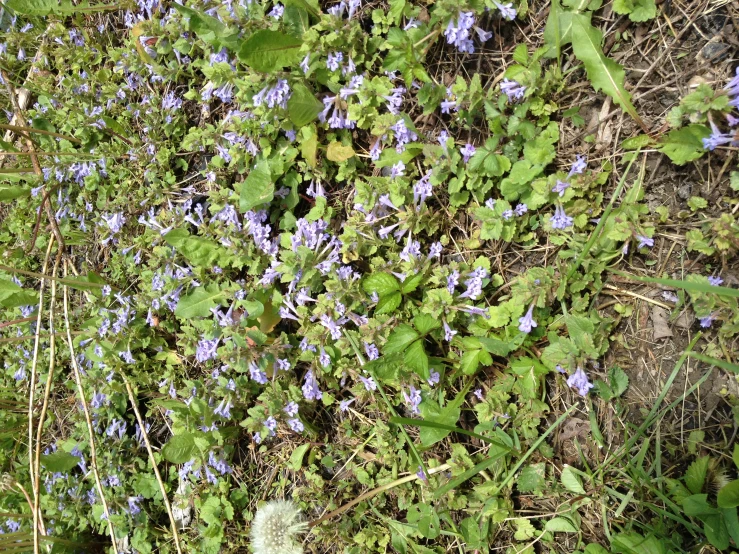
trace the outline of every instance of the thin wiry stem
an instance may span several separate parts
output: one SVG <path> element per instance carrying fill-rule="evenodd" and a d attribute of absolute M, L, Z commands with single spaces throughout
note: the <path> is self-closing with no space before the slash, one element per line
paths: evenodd
<path fill-rule="evenodd" d="M 63 311 L 66 330 L 67 341 L 70 353 L 70 357 L 74 373 L 76 383 L 79 393 L 87 426 L 90 444 L 91 466 L 96 483 L 96 487 L 102 503 L 104 513 L 107 521 L 114 553 L 118 554 L 117 542 L 112 524 L 108 507 L 104 494 L 98 469 L 96 448 L 94 436 L 94 430 L 91 419 L 88 405 L 85 397 L 81 375 L 75 354 L 69 319 L 69 314 L 68 287 L 63 285 Z M 64 269 L 64 274 L 66 278 L 68 262 L 65 260 Z"/>
<path fill-rule="evenodd" d="M 146 430 L 144 422 L 138 409 L 137 403 L 130 384 L 126 376 L 121 371 L 121 375 L 125 384 L 131 404 L 133 408 L 141 433 L 146 446 L 153 469 L 162 494 L 164 503 L 170 520 L 173 536 L 178 554 L 182 554 L 179 537 L 172 509 L 161 476 L 159 472 L 151 445 Z"/>
<path fill-rule="evenodd" d="M 43 313 L 43 296 L 46 279 L 42 277 L 39 290 L 39 301 L 37 309 L 36 328 L 29 389 L 28 420 L 28 441 L 29 463 L 29 477 L 32 484 L 35 482 L 34 472 L 33 425 L 33 418 L 35 398 L 35 390 L 36 374 L 38 362 L 38 356 L 40 344 L 40 337 L 41 321 Z M 43 265 L 42 273 L 45 274 L 47 270 L 51 251 L 55 238 L 51 236 L 49 242 Z M 33 510 L 34 520 L 34 527 L 38 526 L 39 518 L 35 509 Z M 33 486 L 31 490 L 35 493 L 35 489 Z M 35 502 L 31 505 L 35 506 Z"/>
<path fill-rule="evenodd" d="M 51 296 L 49 308 L 49 320 L 50 342 L 49 354 L 50 360 L 44 396 L 43 403 L 37 426 L 34 467 L 34 479 L 33 483 L 34 499 L 34 516 L 40 520 L 40 466 L 41 442 L 45 417 L 48 406 L 54 374 L 55 364 L 55 353 L 56 343 L 54 331 L 54 307 L 56 296 L 56 282 L 52 280 L 51 287 Z M 39 554 L 39 534 L 38 519 L 34 522 L 34 554 Z M 53 276 L 57 274 L 62 255 L 61 248 L 57 254 L 52 272 Z"/>

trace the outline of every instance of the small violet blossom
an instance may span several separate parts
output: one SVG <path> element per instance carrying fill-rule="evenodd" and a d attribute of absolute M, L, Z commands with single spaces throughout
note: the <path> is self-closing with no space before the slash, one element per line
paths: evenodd
<path fill-rule="evenodd" d="M 594 386 L 589 380 L 586 374 L 582 369 L 578 367 L 575 373 L 570 376 L 567 380 L 568 386 L 576 388 L 578 393 L 582 396 L 586 396 L 589 392 Z"/>
<path fill-rule="evenodd" d="M 538 326 L 536 322 L 533 317 L 534 304 L 532 303 L 529 308 L 527 312 L 523 317 L 519 318 L 519 330 L 524 333 L 530 333 L 532 329 Z"/>

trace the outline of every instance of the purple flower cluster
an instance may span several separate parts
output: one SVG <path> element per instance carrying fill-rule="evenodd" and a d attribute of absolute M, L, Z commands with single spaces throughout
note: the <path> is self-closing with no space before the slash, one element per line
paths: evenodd
<path fill-rule="evenodd" d="M 567 228 L 573 225 L 573 218 L 568 216 L 567 216 L 562 205 L 558 204 L 555 210 L 554 216 L 553 214 L 550 220 L 552 228 L 562 230 Z"/>
<path fill-rule="evenodd" d="M 475 18 L 473 12 L 460 12 L 457 17 L 450 20 L 444 32 L 447 43 L 455 46 L 460 52 L 467 53 L 474 53 L 475 49 L 472 39 L 472 28 L 477 33 L 480 41 L 484 43 L 492 37 L 492 33 L 475 26 Z"/>
<path fill-rule="evenodd" d="M 502 92 L 507 96 L 510 103 L 521 100 L 524 96 L 526 91 L 526 87 L 515 81 L 505 78 L 501 83 L 500 87 Z"/>
<path fill-rule="evenodd" d="M 574 387 L 581 396 L 586 396 L 594 386 L 589 380 L 587 374 L 582 369 L 578 367 L 575 373 L 568 377 L 567 382 L 567 386 Z"/>
<path fill-rule="evenodd" d="M 315 400 L 320 400 L 322 397 L 322 392 L 319 388 L 318 383 L 311 369 L 306 374 L 304 380 L 304 384 L 302 385 L 302 389 L 303 395 L 305 399 L 310 401 Z"/>
<path fill-rule="evenodd" d="M 348 118 L 348 113 L 346 117 L 340 108 L 339 96 L 333 95 L 335 96 L 328 96 L 323 98 L 324 109 L 318 114 L 318 118 L 321 123 L 325 123 L 328 122 L 329 127 L 333 129 L 351 129 L 355 128 L 356 122 Z M 329 111 L 332 114 L 329 116 Z"/>
<path fill-rule="evenodd" d="M 276 107 L 287 108 L 287 102 L 291 95 L 291 91 L 288 84 L 287 80 L 281 79 L 274 85 L 265 87 L 258 93 L 251 98 L 255 107 L 261 106 L 266 104 L 267 108 L 271 109 Z"/>

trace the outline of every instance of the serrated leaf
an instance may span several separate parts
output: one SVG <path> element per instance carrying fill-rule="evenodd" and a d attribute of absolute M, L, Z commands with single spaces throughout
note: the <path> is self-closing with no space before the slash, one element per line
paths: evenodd
<path fill-rule="evenodd" d="M 420 409 L 422 418 L 426 421 L 428 421 L 454 427 L 458 421 L 461 413 L 460 407 L 454 403 L 449 403 L 443 409 L 435 401 L 427 400 L 421 404 Z M 445 438 L 451 431 L 448 429 L 441 429 L 421 425 L 419 435 L 422 444 L 427 447 Z"/>
<path fill-rule="evenodd" d="M 59 450 L 50 454 L 41 456 L 41 463 L 49 472 L 58 473 L 64 473 L 72 469 L 81 461 L 80 457 L 75 456 L 70 453 Z"/>
<path fill-rule="evenodd" d="M 341 144 L 340 142 L 334 141 L 328 145 L 326 156 L 328 160 L 339 163 L 347 160 L 354 156 L 355 152 L 351 146 Z"/>
<path fill-rule="evenodd" d="M 298 83 L 293 86 L 291 95 L 287 103 L 289 120 L 297 127 L 301 127 L 313 121 L 323 108 L 323 103 L 317 100 L 313 92 L 302 83 Z"/>
<path fill-rule="evenodd" d="M 571 37 L 574 55 L 584 64 L 589 79 L 595 90 L 605 92 L 643 128 L 647 128 L 631 102 L 631 95 L 624 87 L 625 72 L 622 66 L 604 55 L 601 47 L 602 33 L 591 25 L 589 16 L 582 14 L 572 14 L 573 25 Z"/>
<path fill-rule="evenodd" d="M 733 480 L 721 488 L 718 494 L 717 503 L 720 508 L 734 508 L 739 506 L 739 480 Z"/>
<path fill-rule="evenodd" d="M 427 314 L 418 314 L 414 319 L 414 326 L 419 333 L 423 335 L 428 333 L 433 330 L 441 327 L 441 322 L 437 319 Z"/>
<path fill-rule="evenodd" d="M 194 458 L 198 452 L 193 433 L 187 432 L 172 436 L 162 449 L 162 454 L 165 459 L 171 463 L 180 464 L 187 462 Z"/>
<path fill-rule="evenodd" d="M 297 62 L 298 55 L 302 40 L 290 35 L 266 29 L 255 32 L 242 44 L 238 52 L 239 59 L 254 70 L 269 73 L 293 64 Z"/>
<path fill-rule="evenodd" d="M 375 292 L 381 297 L 389 294 L 393 292 L 398 291 L 400 286 L 397 279 L 391 274 L 380 272 L 375 272 L 366 277 L 365 278 L 362 283 L 363 289 L 369 294 Z"/>
<path fill-rule="evenodd" d="M 239 207 L 242 213 L 249 211 L 253 208 L 273 201 L 275 188 L 273 182 L 269 163 L 265 160 L 258 163 L 251 171 L 241 186 L 240 201 Z"/>
<path fill-rule="evenodd" d="M 398 292 L 393 292 L 385 296 L 382 296 L 378 302 L 374 313 L 378 315 L 390 313 L 397 309 L 400 304 L 402 299 L 402 295 Z"/>
<path fill-rule="evenodd" d="M 219 244 L 211 240 L 202 237 L 190 235 L 188 231 L 184 229 L 174 229 L 164 236 L 164 240 L 172 246 L 195 266 L 206 267 L 217 265 L 223 266 L 227 265 L 229 256 L 227 251 Z"/>
<path fill-rule="evenodd" d="M 175 315 L 180 318 L 186 319 L 190 319 L 194 317 L 206 317 L 212 315 L 210 310 L 218 305 L 222 299 L 226 297 L 226 292 L 221 290 L 216 283 L 208 284 L 210 285 L 198 287 L 185 296 L 180 299 L 175 310 Z"/>
<path fill-rule="evenodd" d="M 710 458 L 707 456 L 703 456 L 698 458 L 691 463 L 686 471 L 684 479 L 686 487 L 694 494 L 700 493 L 703 487 L 707 475 Z"/>
<path fill-rule="evenodd" d="M 410 276 L 405 279 L 401 285 L 401 292 L 404 294 L 408 294 L 412 292 L 420 285 L 424 278 L 424 273 L 420 272 Z"/>
<path fill-rule="evenodd" d="M 565 466 L 560 477 L 562 485 L 569 491 L 576 494 L 585 494 L 585 490 L 583 486 L 579 475 L 569 466 Z"/>
<path fill-rule="evenodd" d="M 200 39 L 212 46 L 218 51 L 223 45 L 233 50 L 238 49 L 241 42 L 238 31 L 234 29 L 228 30 L 226 26 L 217 18 L 185 6 L 179 3 L 175 2 L 171 6 L 187 18 L 187 29 L 197 34 Z"/>
<path fill-rule="evenodd" d="M 693 124 L 679 129 L 670 131 L 660 142 L 658 149 L 669 157 L 672 162 L 678 165 L 683 165 L 701 157 L 705 152 L 702 140 L 710 135 L 710 129 L 704 125 L 697 124 Z"/>
<path fill-rule="evenodd" d="M 407 324 L 401 324 L 394 329 L 391 333 L 386 344 L 383 346 L 383 353 L 388 354 L 398 353 L 403 351 L 414 341 L 419 338 L 419 334 L 414 328 Z"/>
<path fill-rule="evenodd" d="M 429 364 L 428 357 L 424 349 L 423 340 L 416 340 L 405 350 L 404 359 L 404 364 L 414 371 L 424 379 L 428 379 L 430 375 L 429 370 Z"/>

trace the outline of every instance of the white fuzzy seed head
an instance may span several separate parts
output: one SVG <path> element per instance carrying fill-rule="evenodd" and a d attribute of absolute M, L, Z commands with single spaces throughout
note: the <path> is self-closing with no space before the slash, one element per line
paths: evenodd
<path fill-rule="evenodd" d="M 296 541 L 297 535 L 305 531 L 308 526 L 302 517 L 299 509 L 290 501 L 277 500 L 268 502 L 257 510 L 251 528 L 252 547 L 255 554 L 303 554 L 302 545 Z"/>

